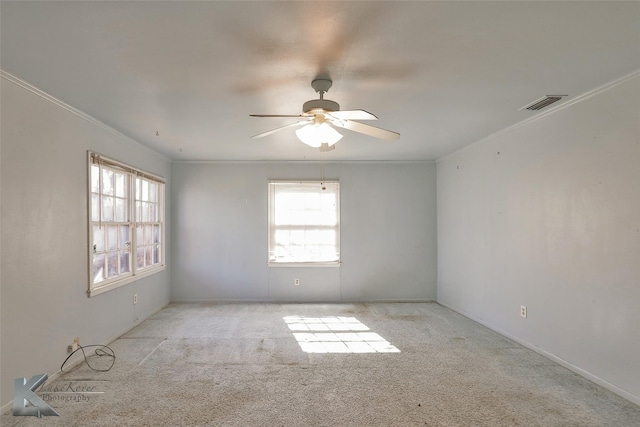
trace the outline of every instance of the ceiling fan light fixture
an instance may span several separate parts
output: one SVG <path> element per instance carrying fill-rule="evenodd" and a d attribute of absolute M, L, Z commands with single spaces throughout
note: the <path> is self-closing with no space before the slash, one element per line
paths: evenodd
<path fill-rule="evenodd" d="M 311 147 L 318 148 L 324 143 L 328 144 L 328 146 L 332 146 L 340 140 L 344 136 L 336 131 L 332 126 L 325 122 L 321 123 L 311 123 L 296 130 L 296 135 L 302 142 Z"/>

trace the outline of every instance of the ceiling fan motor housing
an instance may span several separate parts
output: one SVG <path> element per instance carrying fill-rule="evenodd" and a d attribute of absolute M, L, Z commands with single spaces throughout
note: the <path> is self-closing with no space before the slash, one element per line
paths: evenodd
<path fill-rule="evenodd" d="M 303 112 L 307 113 L 311 111 L 320 109 L 331 112 L 332 111 L 339 111 L 340 107 L 338 103 L 330 100 L 321 99 L 312 100 L 308 101 L 303 104 Z"/>

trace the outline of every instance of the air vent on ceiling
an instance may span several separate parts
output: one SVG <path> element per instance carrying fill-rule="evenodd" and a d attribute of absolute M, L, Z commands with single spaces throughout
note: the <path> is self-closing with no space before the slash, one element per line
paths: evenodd
<path fill-rule="evenodd" d="M 563 98 L 568 96 L 566 95 L 546 95 L 541 98 L 536 100 L 529 104 L 519 109 L 520 110 L 524 110 L 537 111 L 542 109 L 548 106 L 561 100 Z"/>

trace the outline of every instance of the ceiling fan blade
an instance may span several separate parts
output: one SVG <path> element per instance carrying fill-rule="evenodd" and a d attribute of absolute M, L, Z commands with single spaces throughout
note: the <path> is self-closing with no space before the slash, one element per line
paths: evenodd
<path fill-rule="evenodd" d="M 379 120 L 376 116 L 364 110 L 344 110 L 340 111 L 336 111 L 327 113 L 336 118 L 344 120 Z"/>
<path fill-rule="evenodd" d="M 292 127 L 299 126 L 306 124 L 310 121 L 308 120 L 301 120 L 301 121 L 280 127 L 252 136 L 251 138 L 260 138 L 274 133 L 284 129 Z"/>
<path fill-rule="evenodd" d="M 252 117 L 304 117 L 301 115 L 257 115 L 253 114 L 249 116 Z"/>
<path fill-rule="evenodd" d="M 337 126 L 345 128 L 349 130 L 361 133 L 377 138 L 389 141 L 394 141 L 401 137 L 399 133 L 380 128 L 373 126 L 349 120 L 336 120 L 331 123 Z"/>

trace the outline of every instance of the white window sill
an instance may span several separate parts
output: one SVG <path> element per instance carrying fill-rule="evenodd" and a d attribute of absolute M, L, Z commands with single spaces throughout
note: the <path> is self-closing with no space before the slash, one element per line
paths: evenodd
<path fill-rule="evenodd" d="M 280 262 L 268 261 L 268 267 L 299 267 L 303 268 L 312 267 L 340 267 L 341 263 L 340 261 L 326 262 Z"/>
<path fill-rule="evenodd" d="M 98 295 L 125 285 L 133 282 L 142 278 L 147 277 L 165 270 L 165 264 L 160 266 L 152 267 L 142 270 L 138 273 L 136 275 L 128 276 L 122 279 L 107 283 L 103 285 L 90 288 L 88 292 L 88 296 L 91 297 Z"/>

